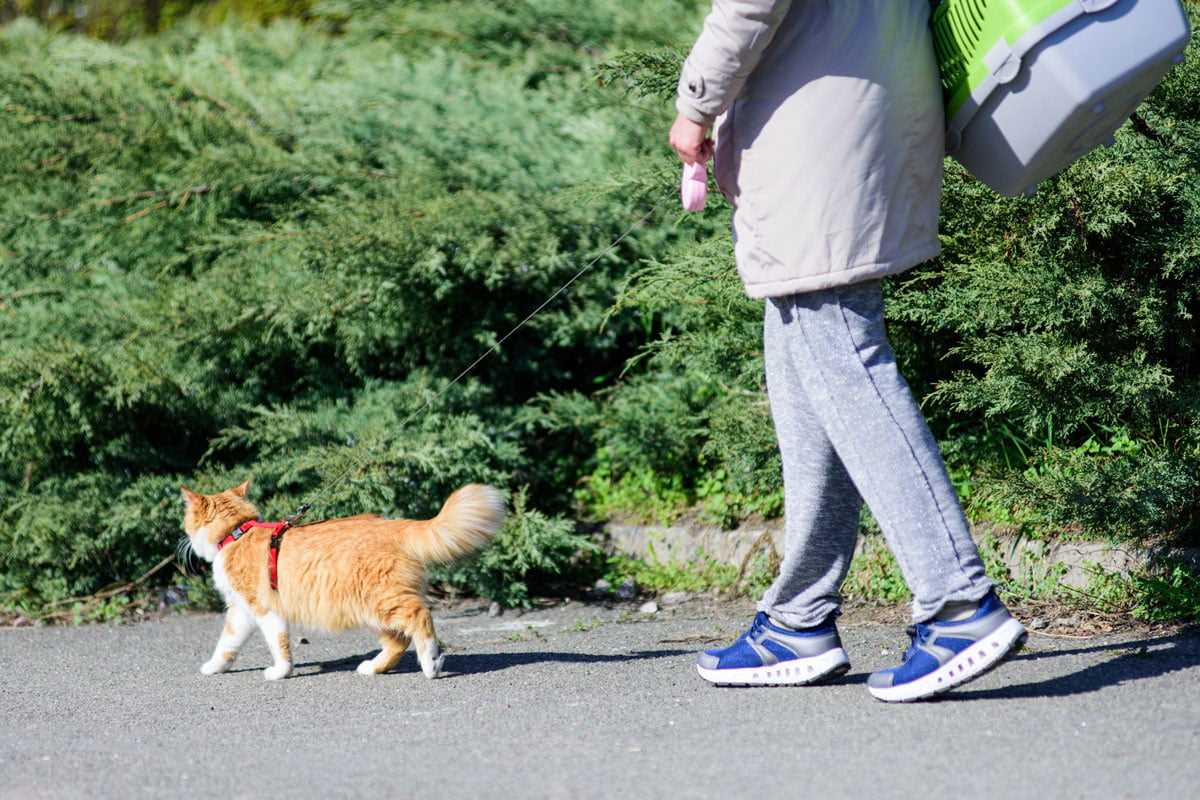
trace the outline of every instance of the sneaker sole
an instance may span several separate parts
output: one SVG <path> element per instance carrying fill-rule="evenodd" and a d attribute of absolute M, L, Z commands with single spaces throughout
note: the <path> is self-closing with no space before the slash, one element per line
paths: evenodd
<path fill-rule="evenodd" d="M 989 671 L 1020 650 L 1027 635 L 1023 626 L 1015 619 L 1009 619 L 988 636 L 973 644 L 933 672 L 907 683 L 890 687 L 868 687 L 869 692 L 876 698 L 885 702 L 909 702 L 933 697 L 977 678 Z"/>
<path fill-rule="evenodd" d="M 793 659 L 769 666 L 760 667 L 718 669 L 708 669 L 697 665 L 696 669 L 702 678 L 718 686 L 789 686 L 806 685 L 844 674 L 851 668 L 845 650 L 839 647 L 813 657 Z"/>

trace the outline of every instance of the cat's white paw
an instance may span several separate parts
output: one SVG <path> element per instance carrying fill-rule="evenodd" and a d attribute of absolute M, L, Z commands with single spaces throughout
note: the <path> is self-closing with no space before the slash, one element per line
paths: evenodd
<path fill-rule="evenodd" d="M 426 678 L 431 679 L 438 678 L 441 674 L 445 656 L 441 654 L 438 642 L 434 639 L 430 639 L 423 643 L 419 644 L 416 651 L 422 671 Z"/>
<path fill-rule="evenodd" d="M 288 663 L 282 663 L 263 670 L 264 679 L 273 681 L 280 680 L 289 676 L 292 672 L 292 665 Z"/>
<path fill-rule="evenodd" d="M 377 674 L 374 666 L 373 659 L 369 659 L 362 662 L 358 665 L 356 670 L 359 674 L 371 676 Z"/>
<path fill-rule="evenodd" d="M 225 672 L 228 669 L 231 662 L 219 659 L 211 659 L 200 666 L 201 674 L 208 676 Z"/>
<path fill-rule="evenodd" d="M 440 677 L 443 672 L 443 666 L 446 655 L 442 654 L 427 664 L 422 664 L 422 670 L 426 678 L 433 679 Z"/>

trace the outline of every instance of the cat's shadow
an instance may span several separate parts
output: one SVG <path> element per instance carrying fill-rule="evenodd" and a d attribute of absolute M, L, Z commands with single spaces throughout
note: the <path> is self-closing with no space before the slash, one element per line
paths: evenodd
<path fill-rule="evenodd" d="M 551 651 L 468 653 L 446 652 L 442 679 L 489 673 L 511 668 L 544 663 L 588 664 L 612 664 L 688 655 L 693 651 L 675 649 L 635 651 L 624 654 L 599 654 Z M 323 661 L 309 661 L 295 664 L 296 671 L 290 679 L 319 676 L 332 673 L 354 672 L 362 661 L 372 658 L 377 651 L 369 651 L 358 655 Z M 420 667 L 412 651 L 406 653 L 401 661 L 389 674 L 420 673 Z M 251 671 L 250 667 L 229 672 Z"/>

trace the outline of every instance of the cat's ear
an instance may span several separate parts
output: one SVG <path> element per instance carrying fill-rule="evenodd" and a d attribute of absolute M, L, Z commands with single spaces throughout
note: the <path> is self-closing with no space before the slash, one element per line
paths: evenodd
<path fill-rule="evenodd" d="M 236 495 L 240 497 L 245 497 L 250 486 L 250 480 L 247 480 L 231 490 Z"/>
<path fill-rule="evenodd" d="M 182 497 L 186 505 L 191 506 L 196 504 L 200 497 L 199 495 L 191 491 L 185 485 L 180 487 Z"/>

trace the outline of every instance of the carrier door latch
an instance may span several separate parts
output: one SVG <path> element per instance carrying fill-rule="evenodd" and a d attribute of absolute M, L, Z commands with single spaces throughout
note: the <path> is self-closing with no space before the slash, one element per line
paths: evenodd
<path fill-rule="evenodd" d="M 1016 78 L 1020 71 L 1021 65 L 1021 58 L 1013 52 L 1007 41 L 1002 36 L 984 58 L 984 63 L 997 83 L 1005 84 Z"/>

